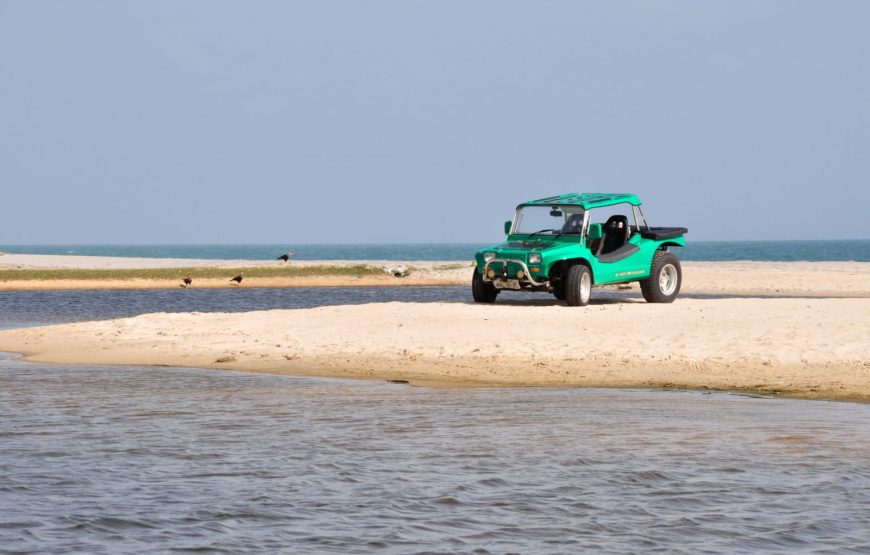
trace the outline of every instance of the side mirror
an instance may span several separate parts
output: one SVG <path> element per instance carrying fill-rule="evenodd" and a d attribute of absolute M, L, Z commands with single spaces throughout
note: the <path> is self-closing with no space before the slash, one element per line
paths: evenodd
<path fill-rule="evenodd" d="M 590 224 L 588 232 L 588 238 L 592 240 L 596 240 L 602 238 L 602 224 L 598 223 L 593 223 L 595 224 Z"/>
<path fill-rule="evenodd" d="M 509 236 L 511 229 L 512 225 L 512 221 L 505 221 L 504 224 L 504 233 Z"/>

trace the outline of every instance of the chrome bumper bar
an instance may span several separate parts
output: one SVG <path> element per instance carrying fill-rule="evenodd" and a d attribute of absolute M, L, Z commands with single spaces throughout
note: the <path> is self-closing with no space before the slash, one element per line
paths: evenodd
<path fill-rule="evenodd" d="M 518 281 L 526 281 L 532 285 L 538 287 L 542 287 L 546 286 L 546 282 L 538 282 L 534 280 L 528 267 L 524 261 L 517 259 L 494 258 L 486 262 L 486 263 L 483 269 L 483 281 L 488 282 L 495 281 L 487 276 L 489 268 L 492 263 L 503 263 L 506 272 L 508 262 L 520 265 L 526 276 Z"/>

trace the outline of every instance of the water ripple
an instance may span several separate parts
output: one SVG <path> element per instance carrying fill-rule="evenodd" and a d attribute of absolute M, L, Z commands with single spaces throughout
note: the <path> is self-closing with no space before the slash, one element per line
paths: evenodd
<path fill-rule="evenodd" d="M 86 553 L 533 553 L 666 551 L 676 553 L 788 551 L 870 551 L 870 405 L 761 399 L 722 394 L 546 389 L 432 389 L 365 382 L 268 376 L 191 369 L 63 366 L 45 366 L 0 360 L 0 442 L 0 549 L 11 552 Z"/>

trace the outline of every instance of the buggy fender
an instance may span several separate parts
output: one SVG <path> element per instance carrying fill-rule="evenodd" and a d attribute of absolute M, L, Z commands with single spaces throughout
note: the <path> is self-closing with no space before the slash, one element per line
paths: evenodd
<path fill-rule="evenodd" d="M 663 242 L 658 247 L 667 251 L 667 247 L 685 247 L 685 240 L 681 238 L 677 241 L 670 240 Z"/>
<path fill-rule="evenodd" d="M 572 258 L 564 258 L 556 261 L 551 264 L 548 271 L 548 277 L 552 278 L 554 273 L 556 274 L 563 275 L 569 267 L 575 264 L 583 264 L 589 268 L 593 283 L 595 282 L 593 266 L 591 262 L 585 258 L 581 257 L 576 257 Z"/>

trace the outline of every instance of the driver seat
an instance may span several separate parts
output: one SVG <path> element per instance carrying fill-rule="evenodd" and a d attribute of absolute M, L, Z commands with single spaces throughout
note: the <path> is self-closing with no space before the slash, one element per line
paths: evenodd
<path fill-rule="evenodd" d="M 627 216 L 623 215 L 614 215 L 609 217 L 604 226 L 603 234 L 602 238 L 599 242 L 598 248 L 595 257 L 612 252 L 621 247 L 627 242 L 630 235 L 630 231 Z"/>
<path fill-rule="evenodd" d="M 577 234 L 581 233 L 582 228 L 583 224 L 583 218 L 584 214 L 580 213 L 576 214 L 572 214 L 568 219 L 561 229 L 561 233 L 566 234 Z"/>

